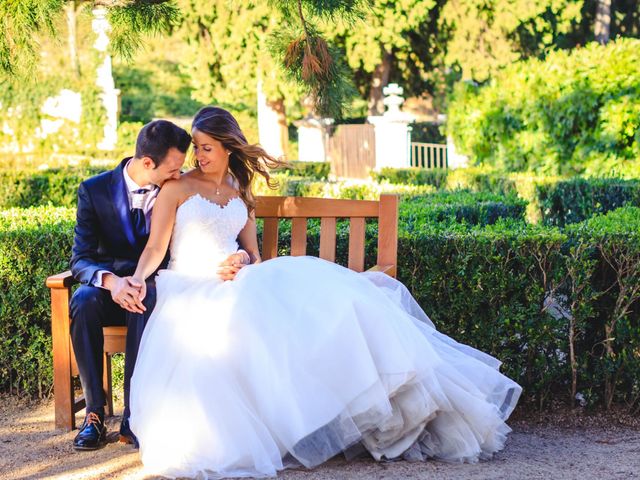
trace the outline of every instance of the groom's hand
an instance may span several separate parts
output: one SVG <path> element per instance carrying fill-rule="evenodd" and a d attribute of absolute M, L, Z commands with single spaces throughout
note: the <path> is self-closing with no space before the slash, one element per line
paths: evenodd
<path fill-rule="evenodd" d="M 113 301 L 124 309 L 134 313 L 143 313 L 145 309 L 139 298 L 140 290 L 140 286 L 131 282 L 129 277 L 124 278 L 108 272 L 103 279 L 103 285 L 110 291 Z"/>
<path fill-rule="evenodd" d="M 220 263 L 217 273 L 222 280 L 233 280 L 238 272 L 245 266 L 248 264 L 248 255 L 243 252 L 239 252 L 231 255 L 226 259 Z"/>

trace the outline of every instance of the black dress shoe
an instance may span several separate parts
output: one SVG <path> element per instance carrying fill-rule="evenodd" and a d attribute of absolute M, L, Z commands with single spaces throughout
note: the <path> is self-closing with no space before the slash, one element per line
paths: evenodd
<path fill-rule="evenodd" d="M 137 438 L 130 428 L 129 421 L 128 417 L 122 420 L 120 428 L 119 442 L 123 443 L 132 444 L 136 449 L 139 448 L 139 443 Z"/>
<path fill-rule="evenodd" d="M 75 450 L 83 451 L 90 450 L 95 450 L 99 448 L 105 443 L 107 430 L 104 424 L 104 415 L 94 412 L 89 412 L 85 418 L 79 432 L 74 439 L 73 445 Z"/>

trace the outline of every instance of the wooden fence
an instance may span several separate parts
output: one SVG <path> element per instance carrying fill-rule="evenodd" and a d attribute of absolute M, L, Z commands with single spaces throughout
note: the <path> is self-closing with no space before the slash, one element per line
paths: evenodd
<path fill-rule="evenodd" d="M 443 144 L 436 144 L 412 142 L 411 145 L 411 156 L 410 163 L 412 167 L 418 167 L 427 169 L 440 168 L 448 168 L 447 146 Z"/>
<path fill-rule="evenodd" d="M 375 135 L 374 126 L 369 124 L 345 124 L 337 126 L 327 141 L 327 159 L 331 165 L 332 173 L 338 177 L 369 179 L 369 172 L 375 168 L 376 162 Z"/>

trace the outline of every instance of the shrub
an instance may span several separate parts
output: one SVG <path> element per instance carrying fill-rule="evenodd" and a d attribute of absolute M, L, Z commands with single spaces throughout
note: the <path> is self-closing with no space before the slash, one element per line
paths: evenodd
<path fill-rule="evenodd" d="M 633 410 L 640 410 L 640 207 L 624 207 L 561 230 L 543 225 L 530 225 L 513 218 L 501 218 L 491 225 L 464 225 L 448 223 L 425 223 L 414 229 L 403 210 L 399 227 L 398 275 L 440 330 L 457 340 L 490 353 L 504 362 L 503 371 L 524 386 L 524 400 L 545 408 L 553 398 L 572 402 L 578 392 L 591 404 L 625 403 Z M 73 209 L 43 207 L 0 212 L 0 387 L 3 391 L 45 396 L 51 389 L 50 320 L 49 294 L 43 283 L 47 276 L 67 268 L 74 220 Z M 430 199 L 404 199 L 402 209 L 454 205 L 455 196 L 473 198 L 469 191 L 455 194 L 438 193 Z M 347 265 L 349 222 L 338 221 L 336 261 Z M 367 223 L 365 268 L 374 265 L 376 253 L 376 223 Z M 320 223 L 313 219 L 309 221 L 308 254 L 318 254 Z M 279 246 L 280 253 L 289 252 L 290 224 L 283 220 Z"/>
<path fill-rule="evenodd" d="M 500 195 L 485 193 L 475 193 L 467 191 L 456 191 L 452 192 L 441 192 L 420 196 L 404 198 L 400 205 L 399 213 L 404 230 L 411 232 L 429 226 L 434 223 L 463 223 L 471 225 L 486 225 L 496 223 L 499 218 L 510 218 L 523 221 L 527 203 L 514 196 L 505 197 Z"/>
<path fill-rule="evenodd" d="M 0 390 L 9 392 L 43 396 L 50 392 L 52 384 L 52 367 L 50 325 L 50 299 L 44 282 L 47 276 L 67 269 L 70 256 L 75 214 L 74 209 L 43 207 L 29 209 L 12 209 L 0 212 Z"/>
<path fill-rule="evenodd" d="M 608 175 L 613 173 L 637 176 L 640 166 L 640 103 L 636 100 L 640 94 L 640 39 L 621 38 L 602 46 L 594 42 L 581 49 L 551 51 L 544 60 L 533 59 L 512 64 L 499 72 L 492 81 L 482 87 L 463 82 L 458 84 L 449 102 L 447 128 L 460 152 L 469 155 L 474 163 L 489 165 L 509 171 L 530 170 L 543 173 Z"/>
<path fill-rule="evenodd" d="M 634 410 L 640 413 L 640 207 L 624 207 L 602 215 L 598 215 L 579 224 L 572 225 L 567 229 L 574 241 L 571 260 L 578 265 L 573 269 L 579 280 L 587 272 L 590 276 L 587 281 L 569 291 L 569 297 L 578 295 L 575 299 L 570 326 L 574 327 L 575 346 L 580 353 L 575 363 L 584 367 L 579 372 L 578 380 L 586 398 L 593 402 L 599 401 L 609 408 L 613 402 L 624 402 Z M 584 252 L 581 259 L 575 252 Z"/>
<path fill-rule="evenodd" d="M 378 182 L 385 181 L 395 184 L 422 185 L 431 185 L 439 189 L 445 187 L 449 171 L 445 169 L 425 169 L 417 167 L 405 168 L 400 168 L 384 167 L 378 172 L 372 172 L 372 178 Z"/>
<path fill-rule="evenodd" d="M 78 186 L 85 179 L 105 170 L 104 167 L 81 167 L 59 168 L 44 170 L 0 170 L 0 208 L 19 207 L 23 208 L 49 204 L 57 206 L 74 207 L 76 203 Z"/>
<path fill-rule="evenodd" d="M 595 178 L 591 179 L 576 178 L 568 180 L 552 183 L 541 184 L 536 186 L 536 195 L 539 200 L 545 224 L 561 226 L 572 223 L 580 222 L 600 213 L 605 213 L 628 204 L 640 206 L 640 180 L 625 180 L 613 178 Z"/>
<path fill-rule="evenodd" d="M 326 180 L 330 173 L 330 162 L 291 161 L 282 169 L 293 176 L 304 177 L 316 180 Z"/>

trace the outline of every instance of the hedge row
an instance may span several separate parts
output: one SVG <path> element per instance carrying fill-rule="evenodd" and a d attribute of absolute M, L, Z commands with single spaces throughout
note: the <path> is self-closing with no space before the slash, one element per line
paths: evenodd
<path fill-rule="evenodd" d="M 381 193 L 396 193 L 406 196 L 420 196 L 440 190 L 454 190 L 463 189 L 509 197 L 516 196 L 527 202 L 526 217 L 532 224 L 541 221 L 548 225 L 562 226 L 582 221 L 596 214 L 603 213 L 625 205 L 640 206 L 640 179 L 627 180 L 615 178 L 582 178 L 564 179 L 560 177 L 547 177 L 524 173 L 506 173 L 490 169 L 474 167 L 453 170 L 408 168 L 404 169 L 385 168 L 373 175 L 375 181 L 319 181 L 328 175 L 328 163 L 316 162 L 293 162 L 288 168 L 273 175 L 279 186 L 274 190 L 269 189 L 264 182 L 259 180 L 254 187 L 257 195 L 285 195 L 361 199 L 377 199 Z M 0 170 L 0 208 L 20 207 L 24 208 L 38 205 L 75 206 L 77 186 L 81 181 L 104 170 L 104 167 L 81 166 L 40 170 Z"/>
<path fill-rule="evenodd" d="M 563 232 L 551 227 L 531 225 L 512 219 L 500 220 L 493 225 L 457 228 L 441 223 L 410 230 L 402 220 L 399 238 L 399 276 L 441 330 L 459 340 L 491 353 L 504 361 L 504 371 L 524 386 L 526 400 L 544 408 L 554 398 L 572 402 L 578 394 L 590 404 L 626 403 L 634 410 L 640 406 L 640 208 L 626 207 L 575 225 Z M 10 210 L 0 214 L 0 335 L 3 345 L 0 355 L 0 389 L 17 393 L 45 395 L 51 390 L 49 298 L 44 285 L 45 277 L 66 267 L 70 252 L 73 218 L 72 209 L 37 208 L 25 210 Z M 338 226 L 338 262 L 345 265 L 348 248 L 348 225 L 341 221 Z M 375 258 L 375 222 L 367 227 L 366 266 L 372 266 Z M 319 224 L 310 220 L 308 253 L 317 253 Z M 280 253 L 288 251 L 289 227 L 282 225 Z"/>
<path fill-rule="evenodd" d="M 478 192 L 488 192 L 500 195 L 516 195 L 527 202 L 527 219 L 533 223 L 543 222 L 548 225 L 562 226 L 583 221 L 597 214 L 605 213 L 625 205 L 640 206 L 640 179 L 604 178 L 568 178 L 537 175 L 529 173 L 511 173 L 479 167 L 452 170 L 408 168 L 399 169 L 383 168 L 374 178 L 380 181 L 387 181 L 393 184 L 400 183 L 419 186 L 430 185 L 440 189 L 467 189 Z"/>
<path fill-rule="evenodd" d="M 568 224 L 580 222 L 598 214 L 614 210 L 625 205 L 640 206 L 640 181 L 611 178 L 589 179 L 577 178 L 549 184 L 541 184 L 536 186 L 536 192 L 545 224 L 561 226 Z"/>
<path fill-rule="evenodd" d="M 48 204 L 56 206 L 75 206 L 76 202 L 78 185 L 84 180 L 105 170 L 105 168 L 84 166 L 82 167 L 70 167 L 56 168 L 44 170 L 0 169 L 0 208 L 20 207 L 24 208 Z"/>

